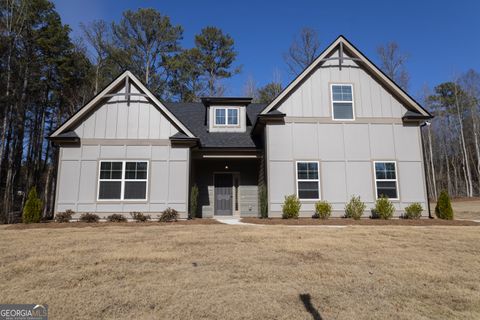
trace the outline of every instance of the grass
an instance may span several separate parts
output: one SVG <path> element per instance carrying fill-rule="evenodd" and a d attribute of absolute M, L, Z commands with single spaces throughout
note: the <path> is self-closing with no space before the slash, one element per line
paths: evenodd
<path fill-rule="evenodd" d="M 431 219 L 426 218 L 418 219 L 372 219 L 367 217 L 357 220 L 349 218 L 340 218 L 318 219 L 307 218 L 289 219 L 275 218 L 263 219 L 251 217 L 243 218 L 240 220 L 246 223 L 276 225 L 353 225 L 376 226 L 453 226 L 475 226 L 480 227 L 480 223 L 467 220 L 453 220 Z"/>
<path fill-rule="evenodd" d="M 462 198 L 460 199 L 452 199 L 452 206 L 454 211 L 454 215 L 455 219 L 463 219 L 480 220 L 480 198 Z M 435 203 L 431 203 L 431 207 L 432 213 L 434 216 Z"/>
<path fill-rule="evenodd" d="M 120 318 L 151 319 L 446 319 L 480 319 L 480 234 L 475 227 L 370 227 L 358 226 L 342 228 L 314 227 L 197 225 L 155 225 L 147 227 L 137 224 L 133 227 L 116 225 L 76 228 L 9 230 L 0 226 L 0 302 L 5 303 L 48 303 L 51 319 L 115 319 Z"/>

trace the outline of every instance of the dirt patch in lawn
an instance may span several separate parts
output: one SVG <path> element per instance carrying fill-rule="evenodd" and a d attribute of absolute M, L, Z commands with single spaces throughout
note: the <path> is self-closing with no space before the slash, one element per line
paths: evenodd
<path fill-rule="evenodd" d="M 388 220 L 376 219 L 362 219 L 358 220 L 342 218 L 320 219 L 305 218 L 293 219 L 270 218 L 266 219 L 252 218 L 242 218 L 242 222 L 255 224 L 278 225 L 351 225 L 374 226 L 480 226 L 480 223 L 472 221 L 460 220 L 423 219 L 414 220 L 404 219 L 392 219 Z"/>
<path fill-rule="evenodd" d="M 154 221 L 144 222 L 103 222 L 91 223 L 81 222 L 59 223 L 52 221 L 40 223 L 26 224 L 21 223 L 4 226 L 3 229 L 8 230 L 40 229 L 43 228 L 52 229 L 75 228 L 81 228 L 92 227 L 96 228 L 113 227 L 143 227 L 162 226 L 185 225 L 202 225 L 219 224 L 219 222 L 213 219 L 195 219 L 191 220 L 179 220 L 175 222 L 158 222 Z"/>
<path fill-rule="evenodd" d="M 339 228 L 290 228 L 275 226 L 177 225 L 144 227 L 133 222 L 130 227 L 48 229 L 0 230 L 0 302 L 5 303 L 48 303 L 50 318 L 55 319 L 276 319 L 280 320 L 313 319 L 409 319 L 480 319 L 480 233 L 477 228 L 467 227 L 420 228 L 391 226 Z"/>

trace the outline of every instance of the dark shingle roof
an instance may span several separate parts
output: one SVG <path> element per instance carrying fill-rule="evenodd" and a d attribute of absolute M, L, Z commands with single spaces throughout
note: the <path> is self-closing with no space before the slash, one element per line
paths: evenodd
<path fill-rule="evenodd" d="M 201 147 L 206 148 L 255 148 L 257 147 L 255 139 L 251 135 L 252 128 L 256 120 L 257 116 L 266 105 L 264 104 L 255 104 L 255 103 L 247 105 L 247 123 L 246 132 L 208 132 L 208 125 L 206 119 L 206 112 L 207 108 L 201 103 L 171 103 L 166 102 L 165 105 L 195 136 L 199 138 Z"/>

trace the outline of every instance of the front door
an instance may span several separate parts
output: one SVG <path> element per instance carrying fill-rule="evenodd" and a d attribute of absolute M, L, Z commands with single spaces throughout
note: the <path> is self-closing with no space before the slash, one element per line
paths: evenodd
<path fill-rule="evenodd" d="M 232 196 L 233 178 L 232 174 L 226 174 L 223 173 L 219 174 L 214 174 L 214 184 L 215 192 L 214 190 L 215 198 L 215 215 L 232 215 Z"/>

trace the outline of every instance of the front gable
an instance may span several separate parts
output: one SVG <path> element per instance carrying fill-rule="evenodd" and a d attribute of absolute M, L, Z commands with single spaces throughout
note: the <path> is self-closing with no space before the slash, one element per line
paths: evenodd
<path fill-rule="evenodd" d="M 319 117 L 332 118 L 332 103 L 331 84 L 347 84 L 352 86 L 355 117 L 364 118 L 402 118 L 408 113 L 417 115 L 421 118 L 431 118 L 430 114 L 405 92 L 382 72 L 341 35 L 308 67 L 278 96 L 263 110 L 261 114 L 266 114 L 274 110 L 284 113 L 289 117 Z"/>
<path fill-rule="evenodd" d="M 49 137 L 54 140 L 62 138 L 67 134 L 74 135 L 81 139 L 168 139 L 176 134 L 181 133 L 190 138 L 194 138 L 193 134 L 128 70 L 116 79 L 54 132 Z"/>

